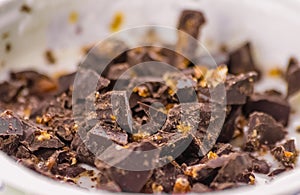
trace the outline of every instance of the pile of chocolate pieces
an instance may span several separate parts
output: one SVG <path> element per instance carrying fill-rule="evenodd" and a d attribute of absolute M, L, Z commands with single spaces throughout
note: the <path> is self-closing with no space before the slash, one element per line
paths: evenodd
<path fill-rule="evenodd" d="M 96 67 L 84 69 L 88 77 L 80 77 L 82 83 L 91 75 L 98 80 L 96 89 L 87 97 L 77 97 L 76 101 L 72 101 L 73 85 L 76 72 L 55 79 L 31 70 L 10 73 L 10 79 L 0 84 L 0 149 L 20 164 L 52 179 L 76 183 L 76 178 L 92 173 L 81 165 L 85 164 L 93 167 L 99 171 L 93 178 L 97 183 L 96 188 L 115 192 L 155 193 L 163 192 L 170 193 L 206 192 L 256 184 L 256 173 L 265 174 L 271 177 L 294 168 L 298 155 L 295 145 L 295 140 L 287 139 L 287 127 L 291 110 L 288 98 L 300 91 L 300 64 L 294 59 L 290 60 L 285 76 L 288 87 L 287 97 L 272 89 L 263 93 L 254 93 L 254 84 L 264 77 L 256 66 L 251 53 L 251 45 L 247 43 L 241 47 L 231 52 L 222 51 L 214 56 L 218 66 L 210 69 L 205 56 L 194 57 L 202 64 L 194 64 L 182 56 L 168 49 L 153 47 L 142 47 L 128 50 L 112 61 L 99 76 Z M 186 93 L 184 85 L 177 85 L 178 75 L 174 75 L 138 85 L 134 78 L 127 78 L 128 86 L 134 86 L 131 97 L 112 89 L 121 74 L 134 65 L 149 61 L 157 61 L 169 64 L 181 70 L 184 75 L 193 80 L 193 87 L 198 102 L 184 110 L 180 109 L 183 104 L 188 105 L 195 97 L 187 98 L 179 102 L 177 93 Z M 143 151 L 151 149 L 158 149 L 159 153 L 147 162 L 164 158 L 170 159 L 166 165 L 149 170 L 124 170 L 104 162 L 92 151 L 99 151 L 101 147 L 101 140 L 110 140 L 122 148 L 128 148 L 134 151 Z M 211 114 L 210 88 L 215 88 L 223 84 L 226 93 L 225 120 L 220 132 L 216 134 L 206 131 L 212 119 Z M 179 20 L 178 29 L 197 39 L 206 21 L 203 14 L 197 11 L 184 10 Z M 83 123 L 79 125 L 72 114 L 75 107 L 80 109 L 83 103 L 91 96 L 95 97 L 95 109 L 93 113 L 88 113 Z M 129 120 L 118 120 L 113 114 L 110 98 L 114 96 L 129 101 L 120 101 L 119 112 L 131 117 L 136 129 L 130 132 L 123 128 Z M 196 133 L 190 135 L 189 130 L 191 124 L 180 123 L 180 114 L 187 115 L 196 110 L 200 111 L 201 115 L 196 127 Z M 107 50 L 100 53 L 94 52 L 90 54 L 96 62 L 102 55 L 127 46 L 121 41 L 115 41 Z M 159 148 L 185 144 L 185 150 L 174 158 Z M 189 45 L 179 38 L 174 47 L 178 51 L 195 51 L 194 45 Z M 202 136 L 214 137 L 211 150 L 203 152 Z M 280 166 L 275 168 L 262 156 L 267 153 L 271 153 Z M 145 124 L 155 128 L 156 122 L 163 122 L 163 126 L 155 131 L 140 130 L 139 126 L 146 128 Z M 152 103 L 160 102 L 165 109 L 157 109 Z M 158 121 L 150 120 L 150 112 L 158 116 Z M 81 135 L 78 130 L 85 125 L 86 134 Z M 114 163 L 121 165 L 125 158 L 130 158 L 130 154 Z M 146 77 L 139 77 L 143 81 L 147 81 Z M 190 137 L 191 142 L 184 142 Z"/>

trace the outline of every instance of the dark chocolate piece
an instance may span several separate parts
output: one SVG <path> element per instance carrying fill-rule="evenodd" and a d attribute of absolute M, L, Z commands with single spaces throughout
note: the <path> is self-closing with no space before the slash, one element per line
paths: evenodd
<path fill-rule="evenodd" d="M 280 174 L 288 170 L 287 168 L 281 168 L 273 170 L 270 174 L 267 175 L 270 177 L 272 177 Z"/>
<path fill-rule="evenodd" d="M 65 91 L 70 90 L 71 87 L 73 87 L 74 80 L 76 75 L 76 72 L 68 74 L 67 74 L 59 77 L 58 80 L 58 94 L 62 93 L 63 92 L 67 92 Z"/>
<path fill-rule="evenodd" d="M 300 65 L 298 61 L 296 59 L 292 58 L 291 58 L 289 62 L 289 63 L 286 74 L 286 78 L 288 85 L 287 95 L 288 97 L 293 95 L 297 93 L 300 89 L 300 85 L 298 85 L 298 83 L 300 79 Z"/>
<path fill-rule="evenodd" d="M 6 103 L 8 103 L 12 101 L 17 98 L 18 95 L 22 89 L 25 85 L 27 83 L 25 83 L 21 81 L 14 81 L 8 82 L 6 81 L 0 84 L 0 101 L 2 101 Z"/>
<path fill-rule="evenodd" d="M 257 68 L 252 55 L 251 48 L 251 44 L 248 42 L 236 50 L 230 53 L 229 58 L 228 67 L 229 73 L 233 74 L 237 74 L 246 73 L 252 71 L 256 71 L 254 72 L 260 73 Z"/>
<path fill-rule="evenodd" d="M 298 156 L 298 153 L 296 149 L 295 142 L 294 140 L 288 140 L 282 145 L 280 145 L 274 148 L 271 152 L 277 161 L 281 162 L 285 167 L 294 167 L 295 164 Z"/>
<path fill-rule="evenodd" d="M 247 141 L 245 146 L 245 150 L 250 151 L 254 151 L 258 150 L 261 146 L 261 145 L 265 145 L 270 147 L 274 146 L 277 142 L 281 141 L 285 136 L 287 132 L 286 131 L 281 124 L 275 121 L 270 115 L 264 113 L 256 112 L 255 112 L 250 115 L 249 123 L 249 127 L 247 137 Z"/>
<path fill-rule="evenodd" d="M 228 76 L 225 83 L 226 91 L 226 96 L 227 104 L 230 105 L 242 105 L 246 103 L 246 101 L 247 97 L 251 95 L 253 93 L 254 87 L 254 83 L 256 76 L 257 78 L 257 73 L 255 72 L 250 72 L 248 73 L 242 74 L 235 76 Z"/>
<path fill-rule="evenodd" d="M 27 70 L 29 71 L 13 72 L 12 72 L 10 76 L 13 81 L 21 81 L 26 82 L 26 87 L 28 90 L 29 95 L 32 95 L 40 97 L 45 97 L 49 94 L 53 93 L 57 88 L 57 84 L 54 80 L 47 76 L 34 71 Z"/>
<path fill-rule="evenodd" d="M 230 141 L 233 137 L 234 133 L 237 128 L 237 121 L 238 117 L 242 115 L 242 110 L 240 106 L 233 106 L 228 116 L 226 117 L 225 122 L 223 126 L 220 134 L 217 141 L 219 142 L 223 142 L 225 143 Z"/>
<path fill-rule="evenodd" d="M 289 103 L 281 96 L 273 94 L 274 95 L 268 94 L 255 94 L 251 95 L 248 101 L 244 107 L 245 114 L 248 116 L 250 114 L 255 111 L 262 112 L 266 113 L 266 114 L 270 115 L 279 122 L 283 124 L 285 126 L 287 126 L 291 109 Z"/>
<path fill-rule="evenodd" d="M 246 182 L 238 179 L 242 176 L 241 175 L 248 173 L 248 171 L 251 167 L 251 161 L 248 155 L 246 154 L 233 154 L 226 164 L 219 170 L 211 185 L 213 187 L 217 187 L 221 183 L 236 183 L 237 181 L 242 182 Z"/>
<path fill-rule="evenodd" d="M 252 157 L 253 158 L 252 161 L 252 167 L 253 171 L 257 173 L 268 174 L 270 171 L 270 166 L 266 161 L 262 159 L 262 160 Z"/>
<path fill-rule="evenodd" d="M 123 192 L 140 192 L 143 187 L 150 178 L 152 174 L 152 170 L 136 171 L 132 171 L 116 168 L 117 167 L 132 167 L 129 169 L 131 169 L 140 165 L 135 165 L 137 164 L 144 163 L 144 166 L 147 162 L 149 166 L 153 165 L 153 164 L 158 157 L 158 154 L 154 154 L 154 156 L 144 156 L 143 152 L 139 154 L 137 158 L 137 152 L 135 156 L 131 154 L 130 154 L 122 160 L 115 164 L 115 167 L 110 167 L 108 170 L 108 174 L 111 179 L 119 185 Z M 143 143 L 130 145 L 129 148 L 130 149 L 135 152 L 140 151 L 147 151 L 152 150 L 157 148 L 154 145 L 149 142 L 141 142 Z M 144 160 L 140 159 L 143 158 Z"/>
<path fill-rule="evenodd" d="M 176 52 L 179 53 L 174 56 L 175 66 L 182 69 L 187 67 L 186 61 L 185 57 L 192 59 L 198 46 L 196 41 L 193 39 L 198 39 L 199 35 L 200 29 L 205 23 L 206 21 L 204 16 L 202 12 L 191 10 L 184 10 L 181 14 L 178 24 L 178 38 L 176 46 Z M 187 36 L 190 35 L 191 37 Z"/>
<path fill-rule="evenodd" d="M 0 114 L 0 136 L 13 135 L 23 135 L 23 126 L 24 126 L 22 122 L 12 111 L 8 110 L 7 110 Z"/>

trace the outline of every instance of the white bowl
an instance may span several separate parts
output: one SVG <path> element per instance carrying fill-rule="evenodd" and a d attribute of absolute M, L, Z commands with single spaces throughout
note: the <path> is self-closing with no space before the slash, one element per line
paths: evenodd
<path fill-rule="evenodd" d="M 33 68 L 48 74 L 64 71 L 65 72 L 74 71 L 83 54 L 81 48 L 82 46 L 102 40 L 110 34 L 109 25 L 116 11 L 120 11 L 126 16 L 122 29 L 146 25 L 155 25 L 176 27 L 178 17 L 182 9 L 188 8 L 203 11 L 208 21 L 203 31 L 201 38 L 202 43 L 212 52 L 217 51 L 222 44 L 226 44 L 231 50 L 249 39 L 253 44 L 255 59 L 265 74 L 274 67 L 285 68 L 289 58 L 293 56 L 300 57 L 300 46 L 299 42 L 300 28 L 300 1 L 294 0 L 277 1 L 273 0 L 262 0 L 258 1 L 248 0 L 163 0 L 153 0 L 149 1 L 135 0 L 128 1 L 90 0 L 83 1 L 77 0 L 53 0 L 49 1 L 33 0 L 22 1 L 18 0 L 2 0 L 0 10 L 0 34 L 9 32 L 10 36 L 0 41 L 0 80 L 5 79 L 8 70 L 17 70 L 29 68 Z M 18 165 L 4 154 L 0 153 L 0 179 L 9 186 L 31 194 L 49 195 L 56 194 L 99 194 L 108 192 L 91 192 L 47 179 Z M 286 194 L 300 192 L 300 168 L 283 174 L 271 182 L 254 186 L 223 191 L 213 193 L 232 194 L 262 194 Z M 300 120 L 296 120 L 300 115 L 300 98 L 295 97 L 291 102 L 297 112 L 292 115 L 289 128 L 289 136 L 295 138 L 300 149 L 300 135 L 295 133 L 295 127 L 300 124 Z M 258 85 L 256 91 L 274 88 L 286 93 L 286 84 L 280 79 L 268 78 Z M 52 49 L 58 60 L 55 65 L 48 65 L 44 57 L 45 49 Z M 70 13 L 74 11 L 78 13 L 79 19 L 76 24 L 71 24 L 68 20 Z M 20 13 L 20 7 L 25 2 L 33 8 L 31 13 Z M 8 42 L 13 46 L 8 54 L 4 48 Z"/>

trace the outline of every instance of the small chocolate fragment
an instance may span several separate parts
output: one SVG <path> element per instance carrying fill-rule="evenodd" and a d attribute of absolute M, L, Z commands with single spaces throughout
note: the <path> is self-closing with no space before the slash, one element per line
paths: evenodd
<path fill-rule="evenodd" d="M 245 181 L 239 179 L 241 176 L 246 174 L 251 165 L 251 161 L 248 155 L 244 154 L 233 154 L 226 164 L 219 170 L 217 175 L 211 185 L 212 187 L 219 188 L 218 186 L 219 184 L 228 183 L 245 182 Z"/>
<path fill-rule="evenodd" d="M 55 64 L 57 60 L 52 50 L 46 50 L 44 56 L 45 54 L 45 57 L 46 61 L 50 64 Z"/>
<path fill-rule="evenodd" d="M 282 163 L 285 167 L 294 167 L 295 164 L 298 156 L 298 153 L 296 149 L 295 142 L 294 140 L 288 140 L 282 145 L 275 147 L 271 152 L 275 158 L 277 160 Z"/>
<path fill-rule="evenodd" d="M 237 127 L 237 121 L 238 117 L 242 115 L 242 110 L 240 106 L 233 106 L 228 116 L 226 117 L 225 122 L 223 126 L 220 134 L 217 141 L 225 143 L 230 141 L 233 137 L 235 131 Z"/>
<path fill-rule="evenodd" d="M 278 168 L 280 169 L 276 169 L 269 174 L 267 175 L 270 177 L 272 177 L 280 174 L 288 170 L 287 168 Z"/>
<path fill-rule="evenodd" d="M 0 84 L 0 94 L 3 94 L 0 97 L 0 101 L 2 101 L 6 103 L 8 103 L 14 100 L 18 95 L 24 86 L 25 84 L 24 82 L 20 81 L 8 82 L 6 81 Z"/>
<path fill-rule="evenodd" d="M 115 164 L 115 166 L 108 169 L 108 174 L 111 179 L 119 185 L 123 192 L 140 192 L 143 187 L 150 178 L 152 174 L 152 170 L 136 171 L 125 170 L 117 168 L 115 167 L 124 167 L 128 168 L 132 170 L 135 167 L 140 167 L 140 165 L 137 165 L 143 163 L 146 167 L 147 163 L 149 166 L 153 165 L 153 164 L 158 157 L 158 154 L 153 154 L 153 156 L 144 156 L 143 152 L 155 149 L 157 148 L 154 145 L 149 142 L 143 142 L 139 144 L 134 144 L 131 146 L 129 146 L 129 149 L 135 152 L 135 153 L 130 154 L 122 160 Z M 136 153 L 141 150 L 141 153 Z"/>
<path fill-rule="evenodd" d="M 198 47 L 197 42 L 195 39 L 198 39 L 200 29 L 205 23 L 205 18 L 202 12 L 191 10 L 184 10 L 181 14 L 178 24 L 178 38 L 176 46 L 176 52 L 180 54 L 181 55 L 175 54 L 175 57 L 174 55 L 175 66 L 182 69 L 187 67 L 187 61 L 184 57 L 191 59 L 194 57 L 197 47 Z M 188 33 L 191 37 L 187 36 Z"/>
<path fill-rule="evenodd" d="M 26 70 L 28 71 L 13 72 L 10 74 L 12 82 L 13 81 L 21 81 L 26 83 L 26 86 L 25 86 L 28 90 L 29 95 L 31 95 L 41 97 L 45 97 L 56 90 L 57 88 L 57 84 L 54 80 L 47 76 L 31 70 Z"/>
<path fill-rule="evenodd" d="M 289 117 L 291 109 L 289 103 L 282 96 L 274 94 L 275 93 L 269 94 L 271 93 L 268 94 L 255 94 L 251 95 L 248 101 L 245 105 L 244 107 L 244 111 L 247 116 L 253 112 L 256 111 L 265 113 L 271 116 L 276 120 L 281 123 L 286 127 L 289 121 Z"/>
<path fill-rule="evenodd" d="M 289 63 L 286 74 L 286 78 L 288 86 L 288 90 L 287 95 L 289 97 L 297 93 L 300 89 L 300 85 L 298 85 L 298 83 L 300 79 L 300 65 L 298 61 L 296 59 L 292 58 L 291 58 L 289 62 Z"/>
<path fill-rule="evenodd" d="M 264 113 L 256 112 L 255 112 L 250 115 L 249 124 L 249 128 L 247 136 L 247 141 L 245 146 L 245 150 L 248 151 L 254 151 L 258 150 L 261 146 L 261 145 L 265 145 L 270 147 L 274 146 L 277 142 L 281 141 L 285 136 L 287 132 L 286 131 L 281 124 L 275 121 L 270 115 Z"/>
<path fill-rule="evenodd" d="M 74 80 L 76 75 L 76 72 L 68 74 L 67 74 L 59 77 L 58 80 L 58 94 L 65 92 L 71 88 L 72 87 L 73 87 Z"/>
<path fill-rule="evenodd" d="M 161 186 L 162 186 L 163 190 L 163 192 L 169 193 L 172 192 L 174 186 L 176 181 L 177 177 L 183 173 L 181 169 L 171 163 L 168 164 L 160 168 L 155 169 L 153 174 L 151 178 L 152 183 L 154 182 L 156 185 Z"/>
<path fill-rule="evenodd" d="M 230 53 L 229 58 L 228 67 L 229 73 L 233 74 L 237 74 L 246 73 L 252 71 L 256 71 L 254 72 L 260 73 L 257 68 L 252 55 L 251 50 L 251 44 L 248 42 L 236 50 Z"/>
<path fill-rule="evenodd" d="M 88 140 L 89 142 L 93 140 L 94 143 L 92 144 L 96 144 L 100 146 L 102 144 L 104 146 L 112 141 L 117 143 L 121 145 L 125 145 L 128 143 L 127 138 L 128 140 L 128 135 L 123 131 L 122 130 L 112 126 L 103 126 L 99 124 L 98 124 L 92 128 L 88 133 Z"/>
<path fill-rule="evenodd" d="M 252 161 L 252 167 L 253 171 L 257 173 L 268 174 L 270 170 L 270 166 L 266 161 L 262 159 L 262 160 L 252 157 L 253 158 Z"/>
<path fill-rule="evenodd" d="M 183 31 L 191 35 L 192 36 L 197 39 L 199 34 L 199 28 L 205 23 L 205 19 L 203 13 L 198 11 L 190 10 L 184 10 L 181 14 L 180 19 L 179 17 L 178 29 Z"/>
<path fill-rule="evenodd" d="M 98 119 L 109 122 L 114 124 L 118 124 L 121 128 L 127 132 L 132 133 L 133 133 L 134 130 L 132 126 L 132 114 L 130 108 L 129 101 L 127 96 L 126 91 L 111 91 L 104 94 L 102 94 L 95 98 L 96 102 L 95 101 L 95 105 L 92 101 L 89 105 L 93 107 L 87 109 L 91 110 L 95 110 L 97 114 Z"/>
<path fill-rule="evenodd" d="M 24 4 L 20 7 L 20 11 L 26 13 L 31 13 L 32 10 L 31 7 L 27 6 L 29 5 Z"/>
<path fill-rule="evenodd" d="M 56 165 L 52 168 L 52 172 L 53 174 L 57 174 L 66 177 L 74 178 L 76 177 L 80 174 L 86 171 L 87 170 L 82 167 L 78 166 L 74 165 L 76 166 L 71 165 L 71 166 L 67 163 L 64 163 Z"/>
<path fill-rule="evenodd" d="M 246 103 L 246 101 L 247 97 L 251 95 L 253 93 L 254 87 L 254 83 L 256 76 L 257 78 L 257 73 L 255 72 L 251 72 L 243 74 L 242 74 L 235 76 L 228 76 L 225 83 L 226 91 L 226 95 L 227 105 L 242 105 Z"/>
<path fill-rule="evenodd" d="M 23 126 L 22 122 L 12 111 L 8 110 L 7 110 L 0 114 L 0 136 L 15 135 L 23 135 Z"/>
<path fill-rule="evenodd" d="M 42 129 L 36 125 L 32 123 L 31 123 L 26 122 L 26 130 L 26 134 L 24 134 L 23 139 L 22 137 L 21 143 L 29 149 L 29 151 L 33 152 L 37 151 L 42 148 L 54 149 L 58 149 L 64 147 L 65 145 L 53 132 L 49 131 L 46 129 Z"/>
<path fill-rule="evenodd" d="M 110 67 L 107 73 L 107 74 L 103 75 L 107 78 L 111 80 L 126 79 L 124 78 L 125 76 L 125 71 L 130 68 L 129 64 L 127 63 L 118 63 L 120 64 L 115 64 Z M 125 78 L 128 79 L 130 78 Z"/>

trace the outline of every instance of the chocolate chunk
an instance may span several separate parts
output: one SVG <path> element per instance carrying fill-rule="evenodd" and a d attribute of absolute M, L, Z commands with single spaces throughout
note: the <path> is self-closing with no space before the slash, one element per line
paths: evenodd
<path fill-rule="evenodd" d="M 226 91 L 226 96 L 227 104 L 230 105 L 242 105 L 246 103 L 246 101 L 247 97 L 251 95 L 253 93 L 254 85 L 255 78 L 257 77 L 257 73 L 253 72 L 248 72 L 250 73 L 241 74 L 237 76 L 228 76 L 225 83 Z"/>
<path fill-rule="evenodd" d="M 289 63 L 286 74 L 286 78 L 288 85 L 288 90 L 287 95 L 288 97 L 293 95 L 297 93 L 300 89 L 300 86 L 297 84 L 300 79 L 300 65 L 298 61 L 296 59 L 292 58 L 291 58 L 289 62 Z"/>
<path fill-rule="evenodd" d="M 225 165 L 219 170 L 217 175 L 211 185 L 212 187 L 216 187 L 221 183 L 236 183 L 239 178 L 243 174 L 247 173 L 249 168 L 250 168 L 251 164 L 249 156 L 245 154 L 232 154 L 231 157 Z M 240 182 L 242 182 L 241 179 Z"/>
<path fill-rule="evenodd" d="M 272 177 L 280 174 L 288 170 L 287 168 L 278 168 L 280 169 L 276 169 L 269 174 L 267 175 L 270 177 Z"/>
<path fill-rule="evenodd" d="M 178 25 L 178 29 L 187 33 L 197 39 L 199 34 L 199 28 L 205 23 L 205 19 L 203 14 L 201 12 L 192 10 L 184 10 L 181 14 Z"/>
<path fill-rule="evenodd" d="M 0 97 L 0 101 L 2 101 L 6 103 L 8 103 L 14 100 L 18 95 L 24 86 L 25 84 L 24 82 L 20 81 L 8 82 L 6 81 L 0 84 L 0 94 L 3 94 Z"/>
<path fill-rule="evenodd" d="M 229 73 L 233 74 L 237 74 L 246 73 L 252 71 L 254 71 L 260 73 L 257 68 L 252 55 L 251 48 L 251 44 L 248 42 L 236 50 L 230 53 L 229 58 L 228 67 Z"/>
<path fill-rule="evenodd" d="M 295 142 L 294 140 L 288 140 L 282 145 L 275 147 L 271 152 L 275 158 L 277 160 L 282 163 L 285 167 L 294 167 L 295 164 L 298 156 L 298 153 L 296 149 Z"/>
<path fill-rule="evenodd" d="M 23 126 L 24 126 L 22 122 L 12 111 L 8 110 L 7 110 L 0 114 L 0 136 L 13 135 L 23 135 Z"/>
<path fill-rule="evenodd" d="M 247 136 L 247 141 L 245 146 L 245 150 L 250 151 L 254 151 L 258 150 L 261 146 L 261 145 L 265 145 L 271 147 L 284 138 L 287 132 L 286 131 L 281 124 L 275 121 L 270 115 L 263 113 L 257 112 L 255 112 L 250 115 L 249 122 L 249 128 Z"/>
<path fill-rule="evenodd" d="M 126 79 L 125 74 L 124 74 L 130 67 L 128 63 L 121 63 L 119 64 L 115 64 L 110 67 L 107 73 L 107 74 L 103 75 L 107 78 L 111 80 Z"/>
<path fill-rule="evenodd" d="M 170 65 L 171 61 L 170 57 L 173 55 L 174 55 L 174 51 L 170 50 L 170 49 L 152 46 L 151 47 L 145 46 L 144 47 L 140 47 L 132 49 L 127 53 L 128 63 L 131 67 L 132 66 L 145 62 L 154 61 L 159 62 L 163 62 Z M 147 76 L 151 75 L 152 74 L 148 74 Z"/>
<path fill-rule="evenodd" d="M 289 119 L 290 111 L 291 109 L 289 103 L 281 96 L 273 94 L 274 95 L 268 94 L 255 94 L 251 95 L 248 101 L 244 107 L 244 111 L 247 116 L 253 112 L 255 111 L 262 112 L 266 113 L 266 114 L 270 115 L 279 122 L 283 124 L 285 126 L 287 126 Z"/>
<path fill-rule="evenodd" d="M 96 72 L 90 69 L 81 69 L 77 72 L 74 84 L 73 98 L 76 98 L 76 100 L 82 100 L 88 97 L 90 94 L 95 93 L 95 90 L 100 87 L 98 87 L 99 85 L 99 81 L 101 78 L 101 76 Z"/>
<path fill-rule="evenodd" d="M 147 151 L 152 150 L 157 148 L 149 142 L 142 142 L 142 143 L 129 146 L 130 149 L 135 152 L 134 154 L 132 153 L 127 156 L 122 160 L 115 164 L 115 166 L 108 169 L 108 173 L 110 178 L 119 185 L 123 192 L 140 192 L 143 187 L 150 178 L 152 174 L 152 170 L 130 171 L 137 167 L 141 166 L 137 164 L 143 163 L 146 167 L 146 165 L 153 166 L 153 164 L 158 157 L 158 153 L 154 154 L 151 156 L 144 156 L 143 151 Z M 125 170 L 116 167 L 125 167 L 131 170 Z M 141 153 L 135 153 L 139 150 Z"/>
<path fill-rule="evenodd" d="M 93 110 L 95 109 L 99 120 L 106 121 L 113 123 L 117 123 L 121 128 L 127 132 L 132 133 L 133 133 L 134 130 L 132 126 L 132 116 L 126 91 L 110 91 L 96 98 L 95 107 L 96 108 L 89 108 L 89 110 Z M 90 105 L 94 107 L 94 105 L 91 101 Z"/>
<path fill-rule="evenodd" d="M 168 164 L 160 168 L 155 169 L 153 174 L 151 178 L 151 183 L 154 183 L 159 186 L 162 186 L 163 192 L 169 193 L 172 192 L 174 186 L 176 181 L 177 177 L 182 174 L 182 170 L 178 167 L 174 165 L 171 163 Z"/>
<path fill-rule="evenodd" d="M 237 121 L 238 117 L 242 115 L 242 110 L 240 106 L 233 106 L 228 116 L 226 117 L 225 122 L 223 126 L 220 134 L 217 141 L 220 142 L 229 142 L 233 137 L 234 133 L 237 128 Z"/>
<path fill-rule="evenodd" d="M 268 174 L 270 171 L 270 166 L 266 161 L 262 159 L 262 160 L 252 157 L 253 158 L 252 161 L 252 167 L 253 171 L 257 173 Z"/>
<path fill-rule="evenodd" d="M 76 177 L 80 174 L 86 171 L 87 170 L 82 167 L 78 166 L 71 166 L 67 163 L 61 163 L 63 164 L 58 164 L 53 167 L 51 171 L 52 171 L 53 174 L 58 174 L 65 177 L 75 178 Z"/>
<path fill-rule="evenodd" d="M 28 93 L 31 95 L 34 95 L 40 97 L 46 97 L 47 94 L 50 94 L 54 92 L 57 88 L 57 84 L 54 80 L 47 76 L 34 71 L 27 70 L 29 71 L 13 72 L 12 72 L 10 76 L 13 81 L 21 81 L 26 82 L 26 88 L 28 89 Z"/>
<path fill-rule="evenodd" d="M 20 159 L 26 158 L 26 159 L 30 158 L 31 154 L 27 148 L 21 145 L 22 146 L 19 146 L 16 153 L 16 157 Z"/>
<path fill-rule="evenodd" d="M 209 160 L 203 164 L 199 164 L 192 166 L 186 168 L 185 173 L 187 175 L 192 177 L 194 181 L 200 182 L 206 184 L 206 185 L 210 185 L 210 184 L 218 173 L 218 170 L 227 163 L 227 161 L 232 157 L 229 155 L 224 155 L 224 156 Z"/>
<path fill-rule="evenodd" d="M 58 138 L 57 138 L 53 132 L 46 130 L 39 129 L 37 126 L 29 126 L 27 123 L 27 128 L 28 128 L 32 129 L 30 131 L 32 132 L 26 132 L 27 135 L 26 135 L 25 139 L 20 142 L 25 146 L 32 152 L 36 151 L 42 148 L 57 149 L 61 148 L 66 145 Z"/>
<path fill-rule="evenodd" d="M 19 136 L 13 135 L 9 135 L 11 136 L 0 136 L 0 150 L 1 150 L 9 155 L 11 155 L 15 154 L 17 149 L 19 145 Z"/>
<path fill-rule="evenodd" d="M 128 142 L 128 135 L 123 131 L 121 129 L 115 128 L 108 126 L 103 126 L 99 124 L 96 125 L 96 126 L 91 129 L 88 133 L 87 138 L 88 136 L 88 143 L 91 144 L 96 145 L 100 148 L 103 147 L 107 146 L 106 147 L 112 143 L 111 141 L 115 142 L 121 145 L 126 145 Z"/>
<path fill-rule="evenodd" d="M 67 74 L 59 77 L 58 80 L 58 94 L 63 93 L 61 92 L 66 92 L 68 90 L 72 87 L 73 87 L 74 80 L 76 75 L 76 72 L 68 74 Z"/>
<path fill-rule="evenodd" d="M 85 144 L 86 143 L 81 143 L 77 148 L 76 150 L 77 156 L 78 161 L 82 163 L 86 163 L 86 164 L 94 166 L 92 165 L 94 165 L 95 157 L 93 153 L 89 150 Z"/>
<path fill-rule="evenodd" d="M 205 19 L 204 15 L 200 12 L 198 11 L 188 10 L 184 10 L 181 14 L 180 19 L 179 17 L 178 27 L 177 27 L 179 31 L 178 34 L 178 38 L 176 46 L 176 52 L 180 54 L 180 55 L 176 54 L 174 58 L 175 64 L 174 62 L 175 66 L 182 69 L 187 67 L 186 60 L 184 57 L 191 59 L 195 56 L 195 52 L 198 46 L 196 41 L 193 39 L 198 39 L 200 29 L 205 23 Z M 191 37 L 190 38 L 187 34 L 191 35 Z"/>

